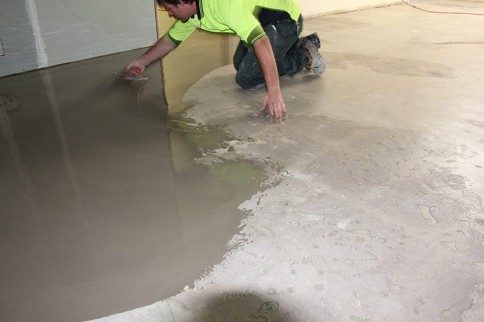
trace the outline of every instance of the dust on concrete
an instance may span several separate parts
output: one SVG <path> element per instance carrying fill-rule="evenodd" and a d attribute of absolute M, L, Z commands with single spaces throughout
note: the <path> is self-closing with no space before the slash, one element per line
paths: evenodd
<path fill-rule="evenodd" d="M 479 196 L 467 190 L 465 178 L 454 174 L 446 165 L 433 157 L 449 160 L 464 153 L 447 141 L 432 137 L 421 137 L 417 133 L 365 127 L 321 117 L 300 117 L 291 118 L 282 124 L 270 125 L 254 118 L 251 122 L 229 124 L 228 128 L 242 139 L 231 142 L 233 153 L 283 162 L 288 172 L 280 185 L 255 196 L 240 207 L 254 213 L 245 223 L 241 235 L 248 243 L 232 254 L 209 277 L 223 284 L 225 275 L 249 274 L 245 280 L 267 292 L 272 286 L 278 295 L 277 299 L 287 311 L 297 310 L 301 296 L 314 308 L 300 313 L 299 320 L 313 320 L 321 316 L 334 320 L 358 317 L 365 319 L 398 319 L 403 310 L 405 316 L 427 320 L 438 318 L 452 306 L 455 319 L 469 303 L 471 293 L 480 277 L 473 264 L 483 260 L 482 237 L 479 220 L 482 216 L 482 202 Z M 324 278 L 319 275 L 319 269 L 325 270 Z M 202 279 L 194 290 L 206 283 Z M 254 267 L 247 272 L 248 262 Z M 284 292 L 290 288 L 294 293 Z"/>
<path fill-rule="evenodd" d="M 393 75 L 404 75 L 414 77 L 426 77 L 449 78 L 456 77 L 453 68 L 435 62 L 387 56 L 366 55 L 360 54 L 339 52 L 337 53 L 327 53 L 328 60 L 328 64 L 335 68 L 346 69 L 354 65 L 360 65 L 379 73 Z"/>

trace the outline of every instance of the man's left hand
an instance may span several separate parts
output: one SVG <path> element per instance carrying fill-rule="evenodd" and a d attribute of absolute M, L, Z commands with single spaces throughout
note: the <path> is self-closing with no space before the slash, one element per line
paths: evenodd
<path fill-rule="evenodd" d="M 271 116 L 272 120 L 276 122 L 280 122 L 284 120 L 287 115 L 287 111 L 285 103 L 280 90 L 276 90 L 272 91 L 268 91 L 265 97 L 262 111 L 267 114 Z"/>

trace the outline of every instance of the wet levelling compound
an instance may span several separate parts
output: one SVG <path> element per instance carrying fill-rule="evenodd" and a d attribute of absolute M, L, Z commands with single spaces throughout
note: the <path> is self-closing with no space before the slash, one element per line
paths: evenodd
<path fill-rule="evenodd" d="M 209 156 L 229 138 L 218 128 L 201 127 L 181 115 L 166 123 L 160 71 L 155 67 L 148 70 L 142 80 L 120 80 L 112 74 L 137 55 L 139 51 L 76 63 L 1 79 L 0 191 L 1 233 L 0 247 L 4 260 L 0 265 L 0 321 L 56 321 L 93 319 L 147 305 L 175 294 L 202 275 L 214 264 L 220 261 L 232 236 L 239 230 L 240 221 L 247 214 L 237 209 L 238 205 L 260 189 L 264 176 L 264 165 L 242 160 L 225 160 Z"/>

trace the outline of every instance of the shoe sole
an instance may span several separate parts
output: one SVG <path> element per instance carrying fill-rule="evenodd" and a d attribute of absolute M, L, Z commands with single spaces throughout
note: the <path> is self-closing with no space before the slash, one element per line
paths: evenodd
<path fill-rule="evenodd" d="M 326 65 L 324 59 L 317 49 L 316 45 L 313 44 L 315 43 L 310 42 L 304 47 L 309 51 L 309 55 L 311 58 L 311 65 L 308 67 L 306 67 L 307 70 L 311 70 L 314 74 L 318 76 L 322 76 L 324 73 L 326 69 Z"/>

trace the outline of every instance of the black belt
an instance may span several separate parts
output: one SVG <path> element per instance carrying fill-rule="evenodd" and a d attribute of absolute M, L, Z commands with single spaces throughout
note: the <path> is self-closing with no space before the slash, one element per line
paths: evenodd
<path fill-rule="evenodd" d="M 264 27 L 272 24 L 273 25 L 283 22 L 288 21 L 286 20 L 291 19 L 290 15 L 286 12 L 284 11 L 280 11 L 263 8 L 259 11 L 258 19 L 262 27 Z"/>

